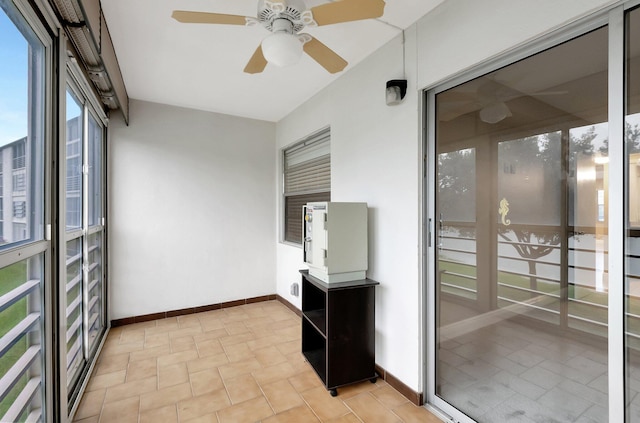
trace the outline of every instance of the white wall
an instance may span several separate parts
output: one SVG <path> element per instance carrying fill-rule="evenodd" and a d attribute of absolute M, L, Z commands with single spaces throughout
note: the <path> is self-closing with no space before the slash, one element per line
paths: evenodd
<path fill-rule="evenodd" d="M 112 319 L 211 304 L 275 293 L 275 191 L 275 164 L 271 159 L 275 146 L 275 127 L 272 123 L 133 100 L 130 105 L 130 125 L 126 126 L 117 114 L 109 125 L 109 162 L 110 306 Z"/>
<path fill-rule="evenodd" d="M 387 80 L 403 78 L 402 53 L 402 37 L 398 36 L 368 59 L 344 75 L 326 89 L 277 124 L 277 144 L 280 149 L 326 125 L 331 125 L 332 182 L 332 201 L 367 201 L 369 208 L 369 269 L 366 276 L 381 283 L 376 289 L 376 361 L 416 390 L 420 379 L 414 364 L 419 361 L 420 339 L 419 322 L 420 318 L 419 295 L 420 288 L 418 247 L 419 243 L 419 167 L 420 163 L 418 93 L 415 87 L 414 65 L 406 67 L 410 88 L 403 104 L 391 107 L 385 105 L 385 85 Z M 289 295 L 289 285 L 300 280 L 298 269 L 304 268 L 301 248 L 278 244 L 277 293 L 300 308 L 300 298 Z M 415 31 L 409 30 L 407 34 L 407 63 L 415 63 Z"/>
<path fill-rule="evenodd" d="M 278 123 L 276 139 L 278 164 L 280 149 L 326 125 L 331 125 L 332 183 L 332 200 L 337 201 L 366 201 L 369 205 L 369 277 L 381 283 L 376 292 L 376 362 L 417 392 L 423 392 L 424 344 L 423 311 L 423 287 L 421 266 L 422 136 L 421 89 L 436 84 L 486 60 L 575 20 L 612 1 L 608 0 L 543 0 L 533 1 L 487 0 L 480 2 L 468 0 L 447 0 L 406 31 L 406 73 L 410 90 L 401 106 L 387 107 L 384 102 L 384 87 L 387 80 L 402 77 L 402 36 L 398 36 L 367 59 L 348 71 L 336 81 Z M 300 308 L 300 299 L 289 295 L 289 285 L 300 280 L 298 269 L 304 268 L 301 248 L 277 243 L 277 293 Z M 278 192 L 278 223 L 281 215 L 281 200 Z"/>
<path fill-rule="evenodd" d="M 418 86 L 424 88 L 498 55 L 579 19 L 609 4 L 617 3 L 617 0 L 547 0 L 525 1 L 501 0 L 446 0 L 435 9 L 417 22 L 418 42 Z"/>

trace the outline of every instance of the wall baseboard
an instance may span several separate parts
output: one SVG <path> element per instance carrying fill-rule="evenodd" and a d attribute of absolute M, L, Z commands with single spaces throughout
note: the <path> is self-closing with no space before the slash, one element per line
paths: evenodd
<path fill-rule="evenodd" d="M 377 364 L 376 365 L 376 372 L 380 378 L 386 382 L 413 403 L 419 406 L 423 405 L 423 394 L 414 391 L 393 375 Z M 302 312 L 291 303 L 280 295 L 276 295 L 277 299 L 300 317 L 302 317 Z"/>
<path fill-rule="evenodd" d="M 295 306 L 283 297 L 277 294 L 276 299 L 288 308 L 298 316 L 298 317 L 302 317 L 302 312 Z"/>
<path fill-rule="evenodd" d="M 273 295 L 268 295 L 208 305 L 143 315 L 111 320 L 111 327 L 116 327 L 131 324 L 172 317 L 209 311 L 266 301 L 276 300 L 280 302 L 288 308 L 298 316 L 302 318 L 302 311 L 280 295 L 277 294 Z M 379 377 L 386 382 L 413 403 L 419 406 L 423 405 L 423 394 L 413 390 L 378 364 L 376 364 L 375 369 Z"/>
<path fill-rule="evenodd" d="M 116 327 L 136 323 L 144 322 L 166 318 L 179 316 L 215 310 L 265 301 L 276 300 L 276 294 L 262 296 L 249 298 L 214 304 L 181 309 L 130 317 L 119 319 L 115 319 L 111 321 L 111 327 Z"/>
<path fill-rule="evenodd" d="M 418 406 L 422 406 L 424 403 L 423 393 L 414 391 L 408 386 L 401 381 L 396 377 L 377 364 L 376 365 L 376 371 L 380 377 L 384 380 L 391 386 L 404 396 L 411 402 Z"/>

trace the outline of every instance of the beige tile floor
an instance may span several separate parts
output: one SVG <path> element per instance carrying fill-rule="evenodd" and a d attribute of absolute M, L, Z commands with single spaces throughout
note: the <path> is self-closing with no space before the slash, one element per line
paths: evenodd
<path fill-rule="evenodd" d="M 302 355 L 300 347 L 301 322 L 299 317 L 277 301 L 269 301 L 219 310 L 118 327 L 110 331 L 89 384 L 75 416 L 75 422 L 90 423 L 238 422 L 421 422 L 437 423 L 441 421 L 425 409 L 414 405 L 381 379 L 375 385 L 367 381 L 339 389 L 337 398 L 331 397 Z"/>

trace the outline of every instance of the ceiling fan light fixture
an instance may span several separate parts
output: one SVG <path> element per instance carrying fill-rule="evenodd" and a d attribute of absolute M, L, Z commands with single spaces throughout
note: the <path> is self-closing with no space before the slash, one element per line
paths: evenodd
<path fill-rule="evenodd" d="M 511 112 L 507 105 L 503 102 L 497 102 L 486 106 L 481 109 L 479 113 L 480 120 L 486 123 L 493 124 L 497 123 L 503 120 L 508 117 L 512 116 Z"/>
<path fill-rule="evenodd" d="M 297 35 L 292 33 L 292 23 L 286 19 L 276 19 L 273 23 L 274 32 L 262 41 L 262 50 L 265 58 L 268 62 L 281 67 L 292 65 L 298 62 L 303 52 L 303 44 Z"/>
<path fill-rule="evenodd" d="M 255 26 L 259 24 L 272 34 L 263 40 L 255 50 L 244 69 L 244 73 L 255 74 L 263 72 L 269 62 L 277 66 L 287 66 L 297 63 L 304 52 L 331 74 L 343 71 L 349 63 L 330 48 L 312 36 L 301 32 L 305 28 L 379 18 L 384 14 L 385 0 L 352 0 L 326 1 L 322 4 L 308 8 L 303 0 L 257 0 L 257 13 L 255 17 L 219 13 L 182 10 L 174 10 L 172 16 L 177 22 L 195 24 L 238 25 Z"/>
<path fill-rule="evenodd" d="M 292 65 L 298 62 L 303 52 L 303 45 L 296 35 L 279 32 L 268 36 L 262 42 L 262 49 L 265 59 L 270 63 L 282 67 Z"/>

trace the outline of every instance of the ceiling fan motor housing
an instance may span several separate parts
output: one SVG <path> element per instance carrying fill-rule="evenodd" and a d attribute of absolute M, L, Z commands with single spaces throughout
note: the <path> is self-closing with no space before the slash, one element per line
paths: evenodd
<path fill-rule="evenodd" d="M 276 22 L 281 19 L 285 19 L 291 23 L 291 33 L 297 33 L 302 30 L 305 26 L 313 26 L 315 23 L 311 11 L 307 10 L 306 6 L 303 0 L 288 0 L 281 2 L 277 1 L 273 2 L 268 0 L 259 0 L 258 5 L 257 19 L 269 32 L 281 31 L 282 25 Z"/>
<path fill-rule="evenodd" d="M 272 28 L 271 30 L 273 33 L 284 32 L 291 35 L 294 31 L 294 26 L 292 22 L 285 18 L 279 17 L 275 19 L 271 22 Z"/>

